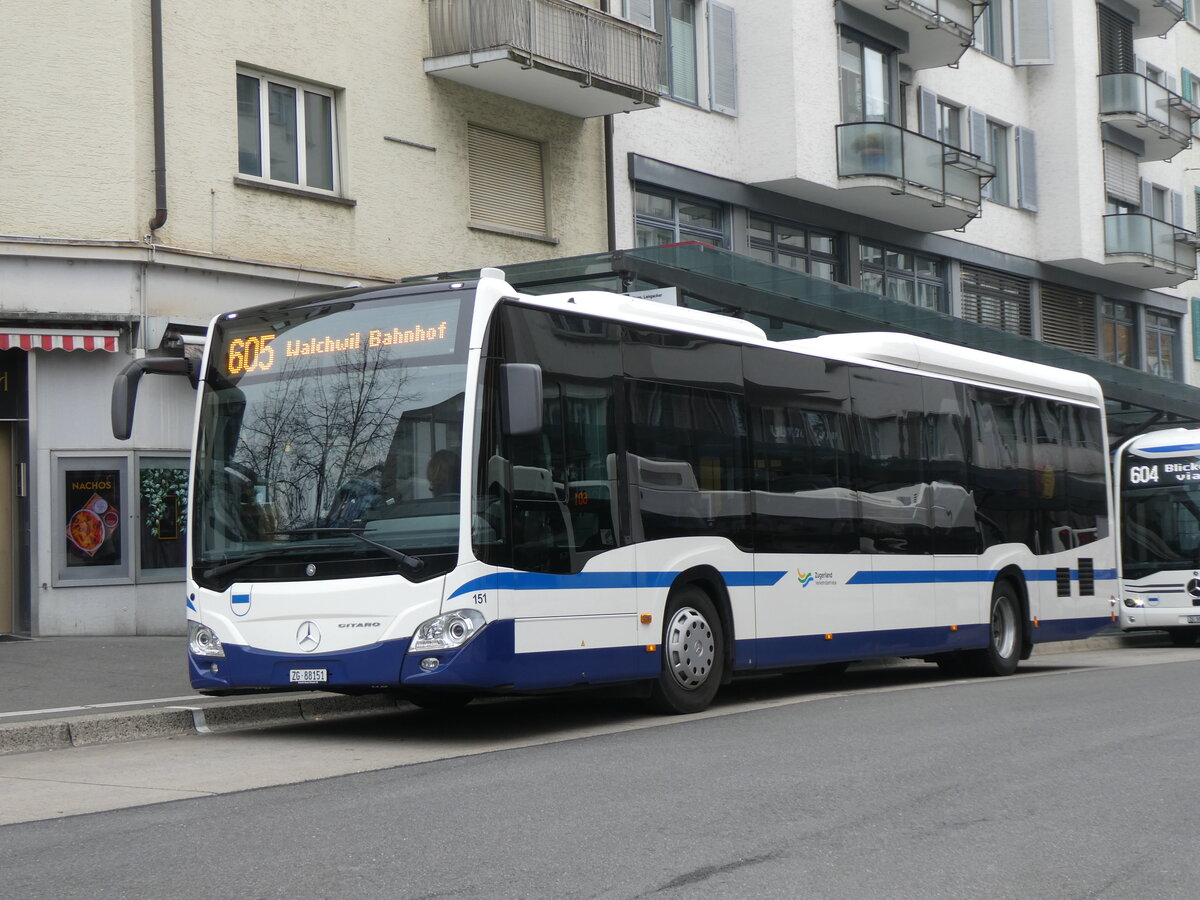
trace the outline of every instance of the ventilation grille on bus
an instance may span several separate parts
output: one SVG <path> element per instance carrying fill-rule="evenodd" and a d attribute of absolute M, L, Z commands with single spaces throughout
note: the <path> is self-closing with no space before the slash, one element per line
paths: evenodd
<path fill-rule="evenodd" d="M 1081 596 L 1095 596 L 1094 570 L 1094 560 L 1091 558 L 1080 558 L 1078 562 L 1079 582 L 1079 591 Z"/>
<path fill-rule="evenodd" d="M 1056 568 L 1057 597 L 1071 597 L 1071 574 L 1069 568 Z"/>

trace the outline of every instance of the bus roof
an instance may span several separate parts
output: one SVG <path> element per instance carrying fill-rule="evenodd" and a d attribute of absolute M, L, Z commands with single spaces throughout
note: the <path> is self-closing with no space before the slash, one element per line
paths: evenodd
<path fill-rule="evenodd" d="M 1140 456 L 1165 458 L 1171 456 L 1200 456 L 1200 429 L 1173 428 L 1137 435 L 1124 442 L 1119 449 L 1119 453 L 1134 452 Z"/>
<path fill-rule="evenodd" d="M 885 332 L 862 332 L 824 335 L 819 337 L 781 342 L 781 346 L 812 354 L 849 362 L 880 363 L 1024 391 L 1047 394 L 1094 405 L 1102 405 L 1103 397 L 1099 383 L 1089 375 L 905 334 Z"/>
<path fill-rule="evenodd" d="M 812 338 L 777 342 L 770 341 L 763 330 L 752 323 L 724 315 L 601 291 L 580 291 L 569 293 L 542 295 L 516 295 L 521 302 L 556 308 L 565 311 L 680 331 L 737 342 L 755 344 L 848 362 L 886 365 L 1062 398 L 1091 405 L 1102 405 L 1104 399 L 1098 382 L 1089 375 L 900 333 L 870 332 L 824 335 Z"/>

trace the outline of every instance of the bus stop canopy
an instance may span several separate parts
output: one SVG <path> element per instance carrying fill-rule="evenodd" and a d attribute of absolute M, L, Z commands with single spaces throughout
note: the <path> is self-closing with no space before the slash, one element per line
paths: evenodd
<path fill-rule="evenodd" d="M 808 275 L 700 243 L 688 243 L 504 266 L 508 282 L 528 294 L 588 289 L 624 292 L 675 287 L 679 304 L 721 312 L 755 322 L 774 340 L 858 331 L 898 331 L 1088 374 L 1099 380 L 1107 400 L 1110 439 L 1114 444 L 1142 431 L 1200 423 L 1200 389 L 1006 331 Z"/>

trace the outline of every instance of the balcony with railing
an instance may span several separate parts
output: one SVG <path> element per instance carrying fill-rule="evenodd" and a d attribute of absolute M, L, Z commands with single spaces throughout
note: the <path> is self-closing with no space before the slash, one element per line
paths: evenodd
<path fill-rule="evenodd" d="M 1133 26 L 1133 37 L 1136 39 L 1163 36 L 1185 16 L 1184 0 L 1124 0 L 1125 4 L 1136 11 L 1137 18 Z"/>
<path fill-rule="evenodd" d="M 1143 142 L 1145 148 L 1138 160 L 1149 161 L 1169 159 L 1189 147 L 1195 124 L 1200 117 L 1200 108 L 1176 93 L 1140 74 L 1132 73 L 1099 75 L 1101 121 Z"/>
<path fill-rule="evenodd" d="M 1196 235 L 1174 224 L 1139 213 L 1107 214 L 1104 219 L 1106 273 L 1119 280 L 1143 288 L 1174 287 L 1197 276 Z"/>
<path fill-rule="evenodd" d="M 899 55 L 900 62 L 914 69 L 922 69 L 952 65 L 957 62 L 974 40 L 975 21 L 988 4 L 987 0 L 853 0 L 853 6 L 905 32 L 908 38 L 908 48 Z"/>
<path fill-rule="evenodd" d="M 656 32 L 569 0 L 428 0 L 432 55 L 424 60 L 425 73 L 582 118 L 655 107 L 658 103 L 663 54 L 662 38 Z"/>
<path fill-rule="evenodd" d="M 938 231 L 962 227 L 980 213 L 982 187 L 995 173 L 994 167 L 969 152 L 888 123 L 863 122 L 837 125 L 839 192 L 848 209 L 923 231 Z"/>

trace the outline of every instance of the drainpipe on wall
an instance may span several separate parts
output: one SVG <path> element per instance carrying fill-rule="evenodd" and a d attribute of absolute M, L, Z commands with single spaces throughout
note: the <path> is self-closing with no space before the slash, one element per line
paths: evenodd
<path fill-rule="evenodd" d="M 608 250 L 611 254 L 616 251 L 615 194 L 613 158 L 613 115 L 604 115 L 604 133 L 603 150 L 605 158 L 605 186 Z M 601 11 L 605 13 L 611 12 L 609 0 L 601 0 Z"/>
<path fill-rule="evenodd" d="M 152 240 L 154 232 L 165 224 L 168 212 L 167 207 L 165 153 L 165 126 L 164 122 L 163 65 L 162 0 L 151 0 L 152 50 L 153 111 L 154 123 L 154 163 L 156 198 L 156 213 L 149 223 Z"/>

